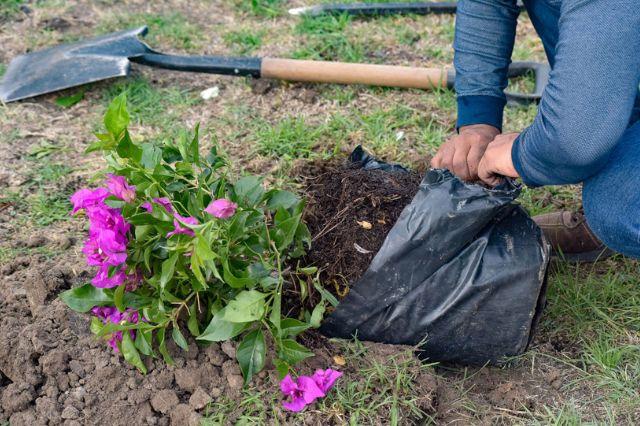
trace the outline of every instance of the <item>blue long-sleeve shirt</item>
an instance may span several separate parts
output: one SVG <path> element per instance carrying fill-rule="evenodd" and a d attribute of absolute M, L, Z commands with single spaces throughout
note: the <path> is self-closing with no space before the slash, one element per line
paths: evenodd
<path fill-rule="evenodd" d="M 640 3 L 632 0 L 525 0 L 530 17 L 542 39 L 552 70 L 533 124 L 524 130 L 516 140 L 512 150 L 513 164 L 524 182 L 532 186 L 581 182 L 599 171 L 629 123 L 640 82 Z M 501 129 L 508 67 L 513 47 L 518 14 L 516 0 L 459 0 L 454 44 L 456 76 L 455 86 L 458 96 L 458 127 L 473 124 L 489 124 Z"/>

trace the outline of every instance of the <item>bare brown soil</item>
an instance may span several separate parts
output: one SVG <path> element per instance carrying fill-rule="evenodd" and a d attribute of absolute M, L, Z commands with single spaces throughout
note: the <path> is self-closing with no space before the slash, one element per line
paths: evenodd
<path fill-rule="evenodd" d="M 340 296 L 346 295 L 349 285 L 354 284 L 365 271 L 384 241 L 405 206 L 409 204 L 416 192 L 421 179 L 419 174 L 413 172 L 403 173 L 379 170 L 365 171 L 357 164 L 345 162 L 337 164 L 316 165 L 311 168 L 312 175 L 303 178 L 306 185 L 304 192 L 308 201 L 305 218 L 313 239 L 311 249 L 302 263 L 320 267 L 322 281 L 333 292 Z"/>

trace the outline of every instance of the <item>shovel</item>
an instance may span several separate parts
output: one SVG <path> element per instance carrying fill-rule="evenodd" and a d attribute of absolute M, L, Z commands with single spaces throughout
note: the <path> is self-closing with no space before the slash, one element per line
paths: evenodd
<path fill-rule="evenodd" d="M 313 17 L 324 15 L 346 15 L 363 17 L 414 14 L 424 15 L 437 14 L 454 14 L 457 10 L 457 2 L 394 2 L 384 3 L 376 2 L 366 3 L 322 4 L 289 9 L 288 13 L 292 15 Z M 522 2 L 518 0 L 518 6 L 521 10 L 525 10 Z"/>
<path fill-rule="evenodd" d="M 183 56 L 163 54 L 152 49 L 137 37 L 147 33 L 147 27 L 143 26 L 135 29 L 113 33 L 79 42 L 57 46 L 44 50 L 19 56 L 12 60 L 0 85 L 0 99 L 5 102 L 15 101 L 110 78 L 128 75 L 131 62 L 154 67 L 182 71 L 199 72 L 226 75 L 259 77 L 290 81 L 365 85 L 424 89 L 453 88 L 454 72 L 443 68 L 428 68 L 272 58 L 205 56 Z M 545 64 L 527 63 L 512 63 L 509 76 L 520 76 L 532 71 L 536 77 L 536 90 L 530 94 L 507 94 L 511 100 L 522 103 L 530 102 L 539 99 L 548 78 L 548 68 Z"/>

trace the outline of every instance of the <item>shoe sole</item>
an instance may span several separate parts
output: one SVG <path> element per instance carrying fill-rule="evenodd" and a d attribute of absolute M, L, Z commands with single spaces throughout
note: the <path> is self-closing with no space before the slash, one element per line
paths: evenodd
<path fill-rule="evenodd" d="M 605 247 L 588 252 L 576 253 L 564 253 L 552 252 L 551 259 L 558 261 L 565 261 L 571 263 L 593 263 L 599 261 L 604 260 L 614 255 L 616 253 L 610 249 Z"/>

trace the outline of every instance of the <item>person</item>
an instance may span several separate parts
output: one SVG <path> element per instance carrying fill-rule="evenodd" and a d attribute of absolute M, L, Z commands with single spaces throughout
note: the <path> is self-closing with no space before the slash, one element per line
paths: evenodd
<path fill-rule="evenodd" d="M 533 123 L 519 133 L 501 133 L 508 67 L 514 44 L 519 7 L 516 0 L 460 0 L 458 4 L 454 43 L 455 86 L 458 106 L 457 134 L 443 144 L 431 162 L 432 167 L 448 169 L 463 179 L 495 185 L 504 177 L 519 178 L 529 187 L 582 183 L 583 212 L 556 212 L 535 218 L 555 250 L 574 260 L 593 261 L 607 255 L 608 249 L 636 258 L 640 257 L 640 117 L 639 85 L 640 81 L 640 8 L 635 0 L 523 0 L 524 5 L 544 47 L 551 71 Z"/>

